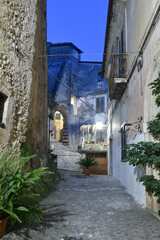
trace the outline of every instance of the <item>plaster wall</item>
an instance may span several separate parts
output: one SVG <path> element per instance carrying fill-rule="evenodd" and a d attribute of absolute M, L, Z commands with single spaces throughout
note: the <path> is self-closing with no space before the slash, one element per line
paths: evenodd
<path fill-rule="evenodd" d="M 145 78 L 145 82 L 144 103 L 144 125 L 145 141 L 154 141 L 154 140 L 151 135 L 147 132 L 147 122 L 155 118 L 156 114 L 160 111 L 160 108 L 155 105 L 155 96 L 153 96 L 150 87 L 147 85 L 159 77 L 160 71 L 160 24 L 160 20 L 156 23 L 156 27 L 145 50 L 144 55 L 146 61 L 144 65 Z M 157 213 L 158 213 L 159 209 L 159 204 L 157 204 L 157 200 L 155 197 L 151 197 L 147 195 L 147 207 Z M 153 174 L 158 180 L 159 178 L 158 173 L 154 170 L 150 168 L 147 168 L 147 174 Z"/>
<path fill-rule="evenodd" d="M 116 40 L 118 36 L 120 38 L 123 25 L 125 25 L 125 42 L 126 47 L 125 51 L 127 54 L 127 68 L 128 76 L 131 72 L 132 68 L 134 65 L 143 43 L 146 37 L 152 21 L 153 20 L 160 3 L 159 0 L 142 0 L 138 1 L 132 0 L 122 1 L 124 0 L 117 0 L 113 2 L 113 6 L 109 31 L 108 45 L 106 51 L 106 56 L 104 60 L 105 71 L 104 74 L 104 78 L 108 78 L 110 72 L 113 54 L 117 53 Z"/>
<path fill-rule="evenodd" d="M 0 129 L 0 144 L 2 152 L 8 149 L 12 145 L 18 142 L 23 143 L 25 142 L 31 150 L 38 156 L 34 165 L 37 166 L 47 164 L 47 116 L 46 112 L 47 100 L 47 59 L 41 56 L 46 56 L 46 2 L 38 0 L 32 1 L 22 1 L 18 0 L 12 1 L 6 1 L 2 0 L 0 3 L 1 14 L 0 12 L 0 40 L 1 44 L 0 51 L 0 91 L 5 94 L 8 98 L 4 113 L 5 129 Z M 14 50 L 18 45 L 18 51 Z"/>
<path fill-rule="evenodd" d="M 142 117 L 142 121 L 140 125 L 142 132 L 138 132 L 132 125 L 127 133 L 127 144 L 136 143 L 140 141 L 149 141 L 153 140 L 151 136 L 147 132 L 147 122 L 153 119 L 159 110 L 155 105 L 155 98 L 152 94 L 148 84 L 157 78 L 158 78 L 160 71 L 160 61 L 159 63 L 160 55 L 160 23 L 159 18 L 154 26 L 154 30 L 150 35 L 150 37 L 143 50 L 143 65 L 142 69 L 138 73 L 137 68 L 134 68 L 131 78 L 130 78 L 125 92 L 123 96 L 119 102 L 113 101 L 109 102 L 109 121 L 108 136 L 111 138 L 108 140 L 109 158 L 109 171 L 111 168 L 113 174 L 137 199 L 137 200 L 145 205 L 149 208 L 156 212 L 158 211 L 158 206 L 155 198 L 150 198 L 147 194 L 147 199 L 146 197 L 144 185 L 143 187 L 141 183 L 138 183 L 138 179 L 145 174 L 145 169 L 140 170 L 129 165 L 125 162 L 121 162 L 121 142 L 119 130 L 122 123 L 127 122 L 132 123 L 136 121 L 138 117 Z M 150 169 L 146 169 L 146 173 L 153 174 L 158 177 L 157 173 Z"/>
<path fill-rule="evenodd" d="M 142 46 L 142 44 L 147 34 L 150 25 L 155 15 L 157 9 L 160 3 L 159 0 L 142 0 L 138 1 L 132 0 L 128 0 L 126 6 L 126 10 L 127 14 L 126 19 L 126 23 L 127 33 L 126 31 L 127 45 L 128 59 L 127 63 L 128 67 L 128 71 L 130 70 L 134 62 L 135 58 L 140 50 Z"/>
<path fill-rule="evenodd" d="M 120 130 L 122 123 L 126 122 L 130 122 L 129 119 L 134 118 L 134 112 L 132 115 L 132 107 L 128 105 L 128 101 L 126 99 L 126 103 L 119 104 L 118 108 L 116 110 L 112 119 L 112 122 L 109 123 L 108 132 L 108 137 L 113 140 L 112 141 L 108 139 L 108 152 L 109 164 L 108 168 L 109 174 L 111 174 L 118 179 L 139 202 L 145 205 L 146 205 L 146 201 L 145 190 L 144 186 L 140 183 L 138 181 L 141 175 L 145 174 L 145 170 L 140 170 L 131 166 L 126 162 L 122 162 L 121 159 L 121 137 Z M 142 133 L 137 132 L 137 130 L 132 127 L 127 133 L 127 144 L 134 143 L 145 140 L 144 139 L 144 134 Z M 127 115 L 127 112 L 128 108 L 129 108 L 131 107 L 130 112 L 129 110 Z"/>

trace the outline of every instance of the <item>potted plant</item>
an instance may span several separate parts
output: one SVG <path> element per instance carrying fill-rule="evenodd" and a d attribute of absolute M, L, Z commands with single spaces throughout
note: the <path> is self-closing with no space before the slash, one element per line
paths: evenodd
<path fill-rule="evenodd" d="M 80 165 L 83 170 L 85 175 L 90 175 L 90 167 L 95 166 L 100 166 L 100 164 L 96 161 L 93 159 L 89 157 L 85 157 L 87 158 L 83 158 L 78 161 L 77 164 Z"/>
<path fill-rule="evenodd" d="M 43 214 L 42 208 L 40 207 L 39 203 L 41 195 L 40 190 L 43 191 L 45 187 L 42 181 L 44 176 L 46 179 L 46 174 L 50 174 L 46 167 L 42 167 L 37 169 L 30 169 L 26 167 L 28 162 L 36 155 L 21 157 L 23 156 L 17 157 L 19 156 L 15 153 L 18 147 L 14 147 L 7 152 L 0 158 L 0 229 L 2 228 L 1 224 L 6 225 L 9 218 L 12 224 L 17 221 L 21 223 L 27 220 L 29 223 L 36 222 L 40 222 L 42 218 Z M 0 234 L 0 236 L 5 235 L 5 228 Z"/>

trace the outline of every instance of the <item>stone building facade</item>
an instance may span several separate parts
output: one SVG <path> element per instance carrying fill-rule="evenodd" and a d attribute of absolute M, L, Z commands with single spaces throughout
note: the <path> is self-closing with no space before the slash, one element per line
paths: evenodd
<path fill-rule="evenodd" d="M 117 1 L 109 0 L 109 6 L 106 33 L 104 52 L 103 71 L 103 77 L 109 78 L 108 122 L 108 158 L 109 164 L 108 169 L 109 173 L 114 175 L 135 197 L 139 201 L 154 211 L 158 213 L 158 206 L 156 200 L 148 196 L 143 185 L 137 180 L 145 174 L 145 169 L 138 169 L 131 166 L 125 161 L 125 151 L 121 148 L 127 143 L 137 143 L 141 141 L 148 141 L 153 140 L 147 131 L 147 122 L 153 119 L 158 111 L 154 103 L 154 98 L 148 85 L 149 83 L 158 78 L 160 71 L 160 4 L 159 0 L 152 1 L 148 0 L 135 1 L 133 0 L 115 0 Z M 126 125 L 130 123 L 129 127 Z"/>
<path fill-rule="evenodd" d="M 0 120 L 3 124 L 3 128 L 0 128 L 0 145 L 3 152 L 16 143 L 25 143 L 31 151 L 37 155 L 37 159 L 34 163 L 35 166 L 46 165 L 47 161 L 47 68 L 46 45 L 46 0 L 23 1 L 19 0 L 10 1 L 2 0 L 0 3 L 1 14 L 0 12 L 0 40 L 1 44 L 0 49 Z"/>
<path fill-rule="evenodd" d="M 48 43 L 48 70 L 49 82 L 48 86 L 50 98 L 50 104 L 49 104 L 54 123 L 50 123 L 53 132 L 52 137 L 52 141 L 60 141 L 73 149 L 81 148 L 85 152 L 95 152 L 95 148 L 99 152 L 107 152 L 106 143 L 106 134 L 103 139 L 101 147 L 99 143 L 100 139 L 96 141 L 95 126 L 97 122 L 101 122 L 102 125 L 106 126 L 107 116 L 107 80 L 101 78 L 102 64 L 101 62 L 82 62 L 80 59 L 82 51 L 77 48 L 76 46 L 71 43 L 62 43 L 56 44 Z M 102 138 L 102 133 L 98 136 Z M 90 137 L 90 141 L 86 140 Z M 97 144 L 100 146 L 96 148 Z"/>

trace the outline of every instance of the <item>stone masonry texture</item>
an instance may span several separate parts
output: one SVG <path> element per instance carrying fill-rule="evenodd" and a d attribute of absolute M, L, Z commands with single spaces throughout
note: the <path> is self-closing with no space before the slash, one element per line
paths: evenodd
<path fill-rule="evenodd" d="M 0 54 L 0 92 L 4 94 L 7 98 L 8 104 L 5 108 L 6 119 L 5 120 L 5 129 L 0 129 L 0 146 L 3 152 L 14 144 L 18 142 L 27 144 L 31 151 L 40 156 L 40 160 L 35 165 L 46 164 L 47 142 L 47 71 L 47 57 L 43 57 L 46 53 L 46 0 L 29 0 L 25 1 L 17 0 L 1 0 L 0 3 Z"/>
<path fill-rule="evenodd" d="M 113 176 L 86 176 L 78 174 L 75 172 L 61 172 L 61 177 L 65 179 L 58 184 L 57 189 L 51 195 L 47 197 L 43 205 L 46 210 L 41 230 L 32 226 L 31 228 L 22 226 L 22 227 L 2 237 L 2 240 L 26 240 L 30 239 L 37 240 L 112 240 L 160 240 L 160 221 L 146 210 L 143 206 L 139 205 L 120 183 Z"/>

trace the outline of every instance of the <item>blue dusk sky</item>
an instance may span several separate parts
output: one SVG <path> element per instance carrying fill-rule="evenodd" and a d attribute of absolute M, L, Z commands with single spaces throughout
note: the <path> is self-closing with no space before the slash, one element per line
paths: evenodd
<path fill-rule="evenodd" d="M 105 35 L 107 17 L 108 5 L 108 0 L 47 0 L 47 41 L 55 43 L 71 42 L 84 52 L 83 53 L 81 59 L 83 61 L 103 61 L 103 55 Z"/>

